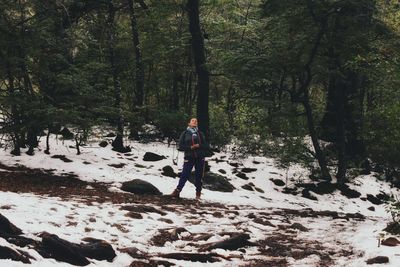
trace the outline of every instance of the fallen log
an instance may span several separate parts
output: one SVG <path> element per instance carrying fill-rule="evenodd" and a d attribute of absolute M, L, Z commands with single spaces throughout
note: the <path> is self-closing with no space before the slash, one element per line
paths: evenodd
<path fill-rule="evenodd" d="M 256 245 L 247 240 L 251 239 L 250 238 L 249 234 L 241 233 L 236 235 L 235 235 L 225 240 L 208 244 L 203 245 L 200 249 L 199 251 L 208 251 L 210 250 L 219 248 L 229 250 L 235 250 L 242 247 L 248 246 L 252 246 Z"/>

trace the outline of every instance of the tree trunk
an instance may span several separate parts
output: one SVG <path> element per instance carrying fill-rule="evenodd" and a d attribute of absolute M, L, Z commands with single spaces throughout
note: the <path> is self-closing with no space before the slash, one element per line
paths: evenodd
<path fill-rule="evenodd" d="M 145 79 L 143 63 L 142 59 L 142 55 L 140 47 L 140 43 L 138 27 L 135 11 L 133 0 L 128 0 L 129 11 L 130 15 L 131 23 L 132 37 L 135 53 L 136 68 L 135 75 L 135 98 L 136 98 L 134 102 L 136 106 L 143 106 L 144 100 L 144 87 Z"/>
<path fill-rule="evenodd" d="M 46 154 L 50 154 L 50 147 L 49 140 L 51 132 L 51 127 L 49 126 L 48 128 L 48 132 L 46 136 L 46 150 L 43 152 Z"/>
<path fill-rule="evenodd" d="M 342 84 L 341 79 L 337 80 L 336 77 L 332 77 L 331 86 L 335 87 L 335 97 L 337 105 L 336 109 L 336 143 L 338 159 L 337 181 L 340 184 L 344 184 L 346 180 L 347 159 L 346 158 L 346 140 L 345 117 L 345 103 L 347 103 L 346 86 Z"/>
<path fill-rule="evenodd" d="M 194 56 L 195 67 L 198 78 L 196 87 L 198 96 L 197 103 L 197 117 L 199 122 L 199 126 L 200 130 L 204 133 L 207 140 L 209 136 L 209 72 L 206 65 L 206 58 L 205 53 L 204 38 L 200 27 L 199 0 L 188 0 L 187 5 L 189 21 L 189 30 L 191 34 L 192 39 L 191 40 L 193 56 Z"/>
<path fill-rule="evenodd" d="M 118 113 L 117 124 L 117 134 L 112 144 L 114 150 L 120 152 L 124 152 L 125 148 L 123 144 L 123 129 L 124 121 L 122 111 L 122 107 L 121 103 L 122 99 L 122 91 L 115 60 L 115 40 L 116 36 L 115 21 L 115 8 L 112 0 L 108 0 L 108 42 L 109 58 L 112 75 L 113 80 L 115 97 L 115 101 L 114 106 Z"/>
<path fill-rule="evenodd" d="M 326 180 L 331 180 L 331 178 L 327 165 L 326 158 L 320 146 L 317 135 L 313 116 L 312 112 L 312 108 L 309 101 L 309 94 L 307 89 L 304 93 L 304 98 L 302 102 L 303 105 L 305 109 L 307 120 L 308 127 L 312 142 L 315 152 L 315 157 L 316 157 L 320 167 L 321 171 L 322 178 Z"/>

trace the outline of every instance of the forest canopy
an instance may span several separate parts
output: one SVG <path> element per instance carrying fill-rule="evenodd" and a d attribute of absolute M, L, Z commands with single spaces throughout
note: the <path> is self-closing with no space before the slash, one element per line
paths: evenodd
<path fill-rule="evenodd" d="M 124 152 L 130 150 L 124 143 L 125 138 L 142 139 L 143 126 L 150 124 L 156 126 L 163 138 L 176 139 L 190 117 L 197 117 L 212 147 L 221 149 L 234 142 L 242 153 L 269 155 L 279 158 L 283 164 L 301 162 L 316 170 L 318 177 L 330 180 L 334 175 L 341 184 L 348 179 L 348 169 L 373 162 L 384 169 L 398 170 L 400 165 L 400 3 L 396 0 L 193 0 L 20 0 L 14 1 L 0 0 L 0 128 L 3 138 L 12 148 L 11 154 L 20 155 L 22 147 L 29 147 L 28 153 L 33 155 L 40 135 L 56 133 L 68 128 L 78 147 L 89 137 L 93 128 L 109 125 L 115 128 L 116 135 L 113 146 L 116 151 Z"/>

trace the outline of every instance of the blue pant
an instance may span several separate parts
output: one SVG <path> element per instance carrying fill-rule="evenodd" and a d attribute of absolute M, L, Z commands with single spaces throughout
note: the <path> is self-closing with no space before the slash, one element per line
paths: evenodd
<path fill-rule="evenodd" d="M 202 188 L 202 180 L 204 164 L 204 158 L 190 158 L 184 160 L 183 170 L 182 170 L 179 182 L 177 188 L 181 192 L 183 188 L 190 175 L 194 165 L 195 169 L 195 182 L 196 192 L 201 192 Z"/>

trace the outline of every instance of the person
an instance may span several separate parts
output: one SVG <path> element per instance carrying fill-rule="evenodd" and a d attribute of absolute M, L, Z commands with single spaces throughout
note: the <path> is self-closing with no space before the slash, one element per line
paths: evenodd
<path fill-rule="evenodd" d="M 196 199 L 199 200 L 201 196 L 202 184 L 202 177 L 204 176 L 205 160 L 206 155 L 209 148 L 208 144 L 203 133 L 198 129 L 198 122 L 196 118 L 192 118 L 189 122 L 186 130 L 182 132 L 179 139 L 178 150 L 184 152 L 184 162 L 183 167 L 178 184 L 176 188 L 172 193 L 171 196 L 178 198 L 186 182 L 191 174 L 193 167 L 195 167 L 195 179 L 196 195 Z"/>

